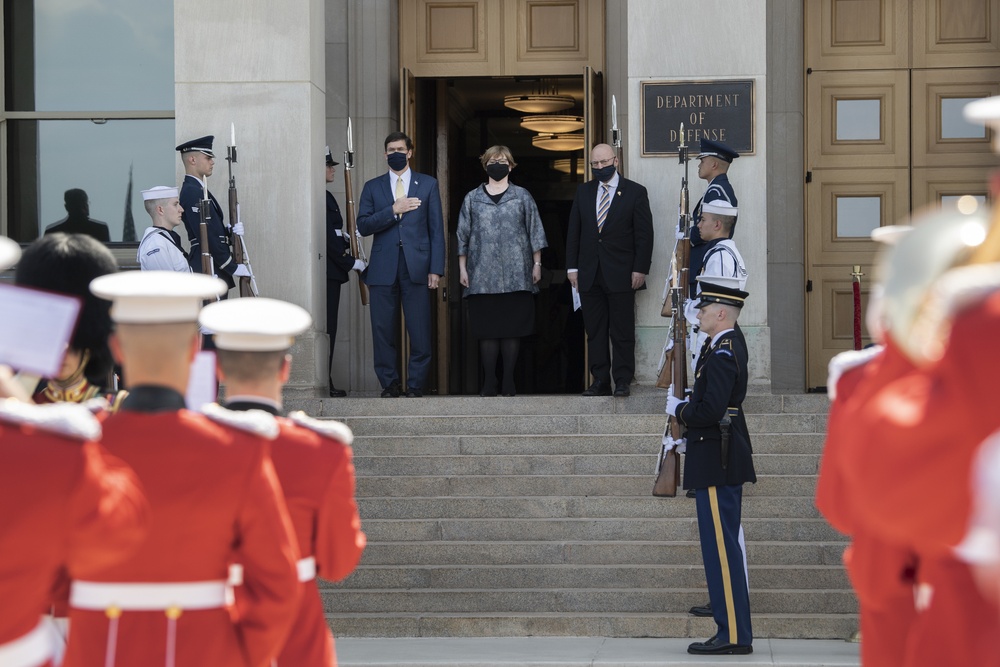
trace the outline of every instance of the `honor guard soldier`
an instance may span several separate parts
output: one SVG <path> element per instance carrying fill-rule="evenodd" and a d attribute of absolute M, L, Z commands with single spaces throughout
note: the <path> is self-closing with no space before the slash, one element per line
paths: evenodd
<path fill-rule="evenodd" d="M 54 632 L 40 616 L 50 605 L 50 593 L 61 572 L 68 571 L 73 577 L 96 567 L 111 567 L 132 553 L 144 538 L 149 510 L 132 473 L 110 458 L 97 442 L 102 434 L 99 422 L 86 408 L 73 404 L 37 406 L 7 398 L 0 401 L 0 504 L 4 509 L 0 525 L 0 611 L 0 665 L 7 667 L 48 667 L 54 663 Z M 18 244 L 0 236 L 0 270 L 5 270 L 16 262 L 20 252 Z"/>
<path fill-rule="evenodd" d="M 282 415 L 282 389 L 289 377 L 292 358 L 289 353 L 295 336 L 307 330 L 313 321 L 310 314 L 298 306 L 269 298 L 231 300 L 208 305 L 201 313 L 200 324 L 215 334 L 219 380 L 227 386 L 227 409 L 238 411 L 263 411 L 279 417 L 280 432 L 272 444 L 272 456 L 296 533 L 301 557 L 297 567 L 303 590 L 293 628 L 276 661 L 276 667 L 335 667 L 334 641 L 325 619 L 315 577 L 331 581 L 341 580 L 355 569 L 366 543 L 354 497 L 355 479 L 351 448 L 353 433 L 343 422 L 312 420 L 300 411 L 286 418 Z M 237 604 L 241 602 L 242 588 L 236 588 Z"/>
<path fill-rule="evenodd" d="M 732 162 L 741 155 L 724 144 L 703 138 L 700 142 L 698 177 L 709 182 L 705 193 L 696 206 L 692 214 L 692 226 L 690 234 L 692 247 L 690 253 L 689 276 L 697 276 L 701 274 L 705 256 L 710 248 L 701 236 L 699 224 L 701 220 L 704 205 L 712 202 L 725 201 L 733 207 L 738 207 L 738 201 L 727 174 Z M 689 285 L 691 298 L 696 298 L 696 285 L 692 280 Z M 730 228 L 727 238 L 732 238 L 735 229 Z"/>
<path fill-rule="evenodd" d="M 747 390 L 747 350 L 733 329 L 748 293 L 737 288 L 703 282 L 698 305 L 700 328 L 709 336 L 700 353 L 691 398 L 683 401 L 670 394 L 666 410 L 685 426 L 686 452 L 683 486 L 696 489 L 696 506 L 702 553 L 713 617 L 718 627 L 716 634 L 707 641 L 691 643 L 687 651 L 694 654 L 752 654 L 752 632 L 744 552 L 739 538 L 743 483 L 756 483 L 750 439 L 742 404 Z"/>
<path fill-rule="evenodd" d="M 224 292 L 224 282 L 205 275 L 151 271 L 105 276 L 91 283 L 92 292 L 113 302 L 111 313 L 117 327 L 110 342 L 130 381 L 130 392 L 119 411 L 104 422 L 104 445 L 131 466 L 143 484 L 153 517 L 147 538 L 135 555 L 113 568 L 96 568 L 73 581 L 70 596 L 71 635 L 64 664 L 68 667 L 100 665 L 126 667 L 168 666 L 267 667 L 280 649 L 298 609 L 299 591 L 295 538 L 271 459 L 268 439 L 278 434 L 271 415 L 226 413 L 213 420 L 185 409 L 183 393 L 187 387 L 191 364 L 199 347 L 197 319 L 202 302 Z M 227 580 L 231 563 L 242 563 L 244 595 L 239 609 L 232 608 Z"/>
<path fill-rule="evenodd" d="M 146 229 L 137 249 L 137 259 L 142 270 L 162 270 L 186 273 L 191 272 L 188 253 L 184 250 L 180 236 L 175 229 L 183 223 L 183 208 L 179 201 L 179 191 L 176 187 L 156 186 L 150 189 L 142 191 L 144 206 L 152 221 L 152 225 Z"/>
<path fill-rule="evenodd" d="M 213 174 L 215 160 L 213 150 L 214 135 L 209 135 L 181 144 L 175 148 L 180 154 L 185 171 L 185 177 L 178 197 L 183 210 L 183 222 L 188 235 L 189 249 L 189 263 L 193 272 L 202 273 L 200 229 L 200 204 L 207 194 L 212 206 L 210 222 L 208 226 L 208 242 L 215 275 L 225 281 L 228 290 L 236 285 L 234 277 L 250 277 L 249 269 L 244 265 L 237 264 L 230 253 L 231 234 L 243 235 L 243 225 L 237 221 L 232 228 L 225 227 L 223 212 L 217 200 L 207 188 L 207 178 Z"/>

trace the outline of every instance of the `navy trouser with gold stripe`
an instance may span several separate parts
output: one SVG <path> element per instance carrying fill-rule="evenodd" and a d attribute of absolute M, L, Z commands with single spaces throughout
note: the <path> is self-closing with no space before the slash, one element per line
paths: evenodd
<path fill-rule="evenodd" d="M 741 516 L 742 485 L 710 487 L 696 490 L 696 504 L 702 554 L 713 615 L 718 628 L 718 636 L 732 644 L 747 645 L 752 644 L 752 633 L 748 590 L 742 549 L 739 540 Z"/>

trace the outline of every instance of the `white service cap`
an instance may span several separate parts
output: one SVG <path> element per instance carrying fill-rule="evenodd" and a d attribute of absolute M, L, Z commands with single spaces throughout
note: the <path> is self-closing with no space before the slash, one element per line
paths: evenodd
<path fill-rule="evenodd" d="M 734 289 L 742 289 L 741 284 L 740 286 L 741 279 L 735 277 L 725 276 L 715 276 L 702 274 L 696 277 L 697 281 Z"/>
<path fill-rule="evenodd" d="M 167 271 L 129 271 L 97 277 L 90 284 L 90 291 L 99 297 L 112 301 L 111 316 L 116 323 L 138 324 L 196 322 L 204 300 L 214 298 L 226 292 L 228 287 L 221 279 L 202 274 Z"/>
<path fill-rule="evenodd" d="M 288 302 L 267 298 L 241 298 L 214 303 L 207 306 L 201 312 L 199 322 L 203 327 L 213 332 L 216 347 L 223 350 L 264 352 L 286 350 L 292 346 L 296 336 L 306 331 L 312 325 L 312 316 L 304 309 Z"/>
<path fill-rule="evenodd" d="M 0 236 L 0 271 L 4 271 L 15 265 L 19 259 L 21 254 L 21 250 L 19 244 L 6 236 Z"/>
<path fill-rule="evenodd" d="M 736 217 L 738 214 L 738 208 L 733 206 L 727 201 L 719 199 L 708 203 L 703 203 L 701 209 L 702 213 L 709 213 L 717 215 Z"/>
<path fill-rule="evenodd" d="M 175 198 L 179 196 L 179 192 L 178 188 L 170 186 L 155 186 L 155 187 L 142 191 L 143 201 Z"/>

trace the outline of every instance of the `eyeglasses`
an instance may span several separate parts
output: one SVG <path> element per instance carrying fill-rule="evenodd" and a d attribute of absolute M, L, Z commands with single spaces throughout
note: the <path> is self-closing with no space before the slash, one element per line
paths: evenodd
<path fill-rule="evenodd" d="M 595 161 L 591 161 L 590 164 L 592 168 L 601 168 L 605 166 L 609 165 L 613 163 L 615 159 L 614 155 L 613 157 L 603 160 Z"/>
<path fill-rule="evenodd" d="M 509 165 L 508 159 L 502 158 L 500 159 L 492 159 L 488 160 L 487 165 L 501 164 L 502 165 Z"/>

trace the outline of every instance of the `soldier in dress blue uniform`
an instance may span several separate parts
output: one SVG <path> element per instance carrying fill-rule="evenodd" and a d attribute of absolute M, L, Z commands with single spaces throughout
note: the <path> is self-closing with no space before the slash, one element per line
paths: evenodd
<path fill-rule="evenodd" d="M 332 364 L 337 331 L 341 286 L 349 281 L 349 271 L 354 270 L 363 271 L 366 265 L 361 259 L 355 260 L 350 251 L 350 242 L 343 229 L 344 221 L 338 204 L 332 193 L 327 190 L 326 194 L 327 300 L 327 330 L 330 338 L 329 393 L 331 397 L 346 397 L 346 391 L 334 387 L 332 372 Z M 335 167 L 340 163 L 335 161 L 328 145 L 326 151 L 326 183 L 332 183 L 335 176 Z"/>
<path fill-rule="evenodd" d="M 183 208 L 183 220 L 188 236 L 189 246 L 189 261 L 193 272 L 202 273 L 202 252 L 200 238 L 200 203 L 207 189 L 207 178 L 212 175 L 215 160 L 212 148 L 215 135 L 208 135 L 178 145 L 175 150 L 179 151 L 186 174 L 180 192 L 180 203 Z M 230 247 L 231 233 L 243 235 L 242 222 L 231 228 L 225 226 L 222 208 L 214 196 L 208 192 L 212 205 L 211 218 L 208 228 L 208 242 L 215 274 L 231 288 L 235 285 L 235 277 L 247 277 L 251 275 L 247 267 L 236 263 L 232 256 Z"/>
<path fill-rule="evenodd" d="M 719 200 L 727 201 L 732 207 L 738 207 L 737 198 L 727 175 L 728 170 L 733 160 L 739 157 L 738 153 L 722 143 L 702 138 L 700 142 L 698 177 L 709 182 L 706 192 L 698 202 L 692 214 L 692 225 L 690 236 L 692 246 L 690 254 L 689 275 L 693 277 L 701 274 L 705 256 L 710 248 L 701 237 L 698 227 L 701 217 L 702 205 Z M 696 298 L 696 282 L 689 281 L 690 298 Z M 732 238 L 735 226 L 729 232 L 729 238 Z"/>
<path fill-rule="evenodd" d="M 739 289 L 702 281 L 699 305 L 699 326 L 709 337 L 702 349 L 697 364 L 691 398 L 683 401 L 671 395 L 667 402 L 667 411 L 686 427 L 686 454 L 684 470 L 684 487 L 695 489 L 700 540 L 713 617 L 718 627 L 717 633 L 707 641 L 691 643 L 687 652 L 698 654 L 752 654 L 752 635 L 748 589 L 743 550 L 739 538 L 743 483 L 756 483 L 750 438 L 742 406 L 747 390 L 747 348 L 735 331 L 737 318 L 748 293 Z"/>

